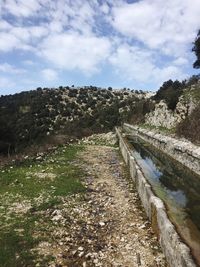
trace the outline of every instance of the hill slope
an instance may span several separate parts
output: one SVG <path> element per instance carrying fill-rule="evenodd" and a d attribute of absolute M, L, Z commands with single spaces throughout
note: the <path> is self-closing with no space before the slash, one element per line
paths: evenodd
<path fill-rule="evenodd" d="M 145 115 L 145 122 L 146 126 L 154 127 L 160 129 L 160 130 L 165 129 L 175 133 L 179 136 L 186 138 L 193 142 L 198 143 L 200 142 L 200 78 L 192 82 L 190 81 L 184 84 L 177 81 L 173 82 L 171 81 L 172 84 L 166 82 L 158 91 L 154 98 L 155 104 L 155 108 Z"/>
<path fill-rule="evenodd" d="M 18 151 L 25 146 L 32 144 L 36 142 L 41 142 L 47 138 L 60 134 L 79 137 L 90 134 L 94 132 L 101 132 L 110 130 L 115 126 L 128 119 L 132 113 L 135 106 L 135 103 L 146 97 L 145 93 L 126 90 L 99 89 L 91 86 L 89 87 L 79 88 L 59 87 L 58 89 L 40 88 L 34 91 L 24 92 L 18 94 L 0 97 L 0 122 L 1 126 L 0 133 L 1 138 L 0 143 L 0 152 L 7 153 L 11 151 Z"/>

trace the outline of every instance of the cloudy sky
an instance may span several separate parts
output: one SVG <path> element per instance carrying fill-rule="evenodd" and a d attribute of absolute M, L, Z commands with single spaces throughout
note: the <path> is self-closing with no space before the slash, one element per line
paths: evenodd
<path fill-rule="evenodd" d="M 191 68 L 195 57 L 191 51 L 192 44 L 200 27 L 200 0 L 142 0 L 138 1 L 128 0 L 0 0 L 0 95 L 13 93 L 38 87 L 66 85 L 94 85 L 106 87 L 111 86 L 115 88 L 127 87 L 134 89 L 156 90 L 166 79 L 184 79 L 198 72 Z"/>

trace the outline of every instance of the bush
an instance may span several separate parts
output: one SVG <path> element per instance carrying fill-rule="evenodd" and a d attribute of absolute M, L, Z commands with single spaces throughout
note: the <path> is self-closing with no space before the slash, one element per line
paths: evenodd
<path fill-rule="evenodd" d="M 180 82 L 177 80 L 175 81 L 169 80 L 163 83 L 163 84 L 157 92 L 155 96 L 153 98 L 157 101 L 164 100 L 168 106 L 169 109 L 173 110 L 175 109 L 178 102 L 178 100 L 183 91 L 185 84 L 184 82 Z"/>
<path fill-rule="evenodd" d="M 184 137 L 195 143 L 200 143 L 200 104 L 199 104 L 186 119 L 181 122 L 177 127 L 176 132 L 179 136 Z"/>
<path fill-rule="evenodd" d="M 150 112 L 154 110 L 155 108 L 155 102 L 150 99 L 143 99 L 135 103 L 132 107 L 129 118 L 129 122 L 132 124 L 137 124 L 144 123 L 145 121 L 145 115 Z"/>

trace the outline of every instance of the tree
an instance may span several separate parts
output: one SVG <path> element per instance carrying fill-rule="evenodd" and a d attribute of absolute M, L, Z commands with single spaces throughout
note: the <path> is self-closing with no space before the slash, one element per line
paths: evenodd
<path fill-rule="evenodd" d="M 197 58 L 197 60 L 193 63 L 193 67 L 196 68 L 200 68 L 200 29 L 197 35 L 196 39 L 194 43 L 194 45 L 192 49 L 192 50 L 195 54 Z"/>
<path fill-rule="evenodd" d="M 157 101 L 164 100 L 167 104 L 169 109 L 170 109 L 174 110 L 176 107 L 176 105 L 180 96 L 182 93 L 184 87 L 184 83 L 182 83 L 177 80 L 175 81 L 169 80 L 165 82 L 164 82 L 162 86 L 159 89 L 153 99 Z"/>

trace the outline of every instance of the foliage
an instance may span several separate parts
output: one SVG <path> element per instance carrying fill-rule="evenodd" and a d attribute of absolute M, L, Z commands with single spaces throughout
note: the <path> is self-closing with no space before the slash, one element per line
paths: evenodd
<path fill-rule="evenodd" d="M 134 106 L 132 108 L 131 112 L 131 116 L 129 118 L 129 122 L 133 124 L 140 124 L 145 122 L 145 115 L 151 111 L 153 111 L 155 108 L 155 102 L 150 99 L 143 99 L 141 100 L 136 102 Z"/>
<path fill-rule="evenodd" d="M 92 86 L 80 88 L 72 88 L 59 86 L 59 89 L 41 88 L 27 92 L 23 92 L 18 94 L 0 97 L 0 121 L 1 125 L 0 134 L 0 153 L 8 154 L 21 151 L 25 147 L 36 144 L 44 143 L 49 136 L 59 135 L 59 133 L 75 137 L 81 137 L 88 134 L 111 130 L 114 127 L 127 120 L 134 105 L 138 98 L 136 93 L 125 89 L 120 91 L 114 90 L 110 87 L 107 89 L 100 89 Z"/>
<path fill-rule="evenodd" d="M 154 98 L 157 101 L 164 100 L 167 104 L 169 109 L 174 110 L 176 107 L 179 98 L 182 93 L 185 86 L 185 82 L 180 82 L 177 80 L 175 81 L 169 80 L 163 83 L 163 84 L 157 92 Z"/>
<path fill-rule="evenodd" d="M 185 82 L 186 87 L 189 87 L 198 83 L 200 79 L 200 74 L 196 75 L 193 75 L 186 81 Z"/>
<path fill-rule="evenodd" d="M 200 104 L 198 104 L 198 106 L 193 110 L 191 114 L 184 119 L 177 127 L 177 128 L 176 132 L 179 136 L 184 137 L 196 143 L 200 143 Z"/>
<path fill-rule="evenodd" d="M 192 49 L 192 50 L 195 54 L 197 58 L 195 62 L 193 63 L 193 67 L 196 68 L 200 68 L 200 29 L 197 35 L 196 39 L 194 43 L 194 45 Z"/>

